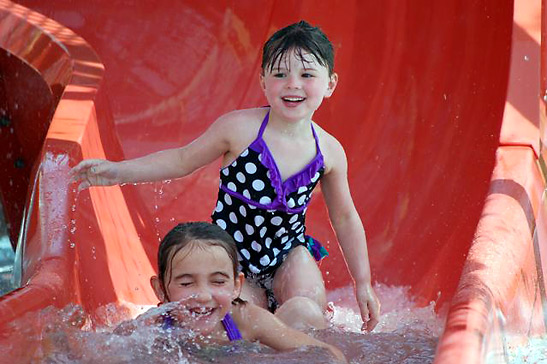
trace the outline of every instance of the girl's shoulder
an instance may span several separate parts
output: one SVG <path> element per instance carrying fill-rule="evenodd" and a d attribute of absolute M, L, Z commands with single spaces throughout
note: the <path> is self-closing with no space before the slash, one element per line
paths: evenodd
<path fill-rule="evenodd" d="M 268 108 L 253 108 L 247 109 L 235 110 L 222 115 L 214 123 L 219 124 L 226 128 L 233 130 L 233 128 L 240 129 L 247 129 L 251 126 L 255 126 L 259 128 L 267 112 Z"/>
<path fill-rule="evenodd" d="M 341 159 L 346 160 L 346 157 L 344 149 L 342 145 L 338 140 L 338 139 L 321 127 L 321 126 L 314 122 L 313 124 L 319 139 L 319 145 L 325 161 L 326 173 L 328 173 Z"/>
<path fill-rule="evenodd" d="M 245 109 L 232 111 L 223 115 L 216 120 L 213 127 L 219 135 L 227 139 L 234 158 L 256 138 L 262 122 L 268 110 L 267 108 L 254 108 L 252 109 Z"/>
<path fill-rule="evenodd" d="M 267 325 L 269 320 L 275 316 L 268 311 L 250 302 L 242 302 L 232 306 L 231 314 L 238 327 L 239 330 L 242 336 L 245 340 L 253 341 L 259 339 L 261 329 L 261 325 Z"/>

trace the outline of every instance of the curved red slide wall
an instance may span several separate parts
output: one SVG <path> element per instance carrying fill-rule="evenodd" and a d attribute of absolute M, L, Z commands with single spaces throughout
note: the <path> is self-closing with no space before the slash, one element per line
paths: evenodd
<path fill-rule="evenodd" d="M 6 152 L 16 154 L 35 147 L 24 165 L 7 162 L 0 187 L 13 238 L 24 213 L 22 287 L 0 300 L 0 324 L 8 334 L 10 320 L 34 308 L 78 302 L 91 312 L 108 303 L 154 304 L 155 300 L 147 283 L 153 269 L 158 238 L 178 221 L 207 219 L 214 205 L 219 164 L 202 169 L 185 180 L 143 185 L 91 189 L 76 196 L 67 179 L 68 167 L 82 158 L 105 157 L 116 160 L 187 143 L 205 129 L 216 117 L 232 109 L 264 105 L 258 82 L 261 43 L 276 29 L 303 18 L 324 28 L 336 47 L 336 68 L 341 80 L 334 97 L 324 104 L 314 118 L 345 145 L 350 165 L 349 177 L 354 199 L 366 226 L 374 279 L 388 284 L 409 285 L 418 302 L 452 303 L 448 323 L 439 347 L 438 361 L 457 360 L 464 353 L 480 361 L 486 347 L 495 348 L 501 330 L 535 326 L 533 331 L 543 331 L 541 304 L 545 297 L 541 272 L 541 192 L 544 185 L 536 165 L 535 140 L 519 140 L 524 123 L 531 120 L 523 93 L 511 94 L 515 68 L 527 69 L 516 61 L 515 44 L 528 33 L 513 22 L 513 4 L 494 1 L 453 1 L 440 3 L 427 1 L 345 2 L 282 1 L 256 2 L 157 1 L 153 6 L 138 4 L 127 7 L 124 1 L 17 1 L 34 12 L 4 0 L 0 1 L 3 56 L 1 70 L 22 70 L 16 73 L 3 71 L 4 113 L 15 132 L 0 134 L 9 141 Z M 318 194 L 309 211 L 309 231 L 326 243 L 332 254 L 322 266 L 329 289 L 351 283 Z M 17 110 L 31 110 L 35 96 L 53 116 L 41 111 L 42 119 Z M 499 249 L 502 263 L 513 258 L 516 275 L 501 266 L 488 254 Z M 27 78 L 41 78 L 44 91 L 28 93 Z M 496 312 L 512 317 L 505 328 L 492 318 Z M 18 172 L 24 188 L 8 188 Z M 46 129 L 45 143 L 39 151 L 36 146 Z M 539 61 L 532 52 L 529 56 L 539 70 Z M 521 119 L 509 116 L 507 104 Z M 537 90 L 531 93 L 537 110 Z M 476 329 L 487 339 L 476 339 Z M 500 222 L 488 220 L 497 214 Z M 104 319 L 98 311 L 95 321 Z"/>

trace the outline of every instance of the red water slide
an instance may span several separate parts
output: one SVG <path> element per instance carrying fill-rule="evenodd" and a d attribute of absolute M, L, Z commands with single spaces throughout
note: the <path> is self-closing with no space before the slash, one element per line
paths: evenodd
<path fill-rule="evenodd" d="M 19 243 L 17 268 L 22 287 L 0 298 L 0 354 L 21 358 L 33 350 L 22 346 L 10 323 L 26 313 L 52 305 L 62 307 L 71 302 L 81 304 L 99 325 L 107 319 L 100 308 L 109 303 L 125 306 L 152 304 L 156 302 L 147 280 L 154 271 L 158 239 L 178 221 L 208 220 L 215 203 L 219 162 L 184 179 L 151 184 L 93 188 L 77 194 L 68 179 L 69 168 L 83 158 L 128 159 L 191 141 L 219 116 L 230 110 L 265 105 L 258 83 L 262 42 L 276 29 L 303 18 L 322 27 L 335 45 L 339 87 L 313 118 L 344 144 L 350 163 L 349 180 L 356 205 L 366 227 L 374 281 L 409 286 L 418 303 L 449 307 L 448 320 L 437 350 L 436 363 L 479 363 L 490 357 L 503 359 L 505 334 L 518 333 L 528 336 L 545 332 L 547 307 L 543 269 L 547 268 L 546 212 L 543 200 L 545 167 L 542 135 L 545 118 L 545 70 L 546 54 L 541 52 L 540 1 L 453 0 L 324 1 L 189 1 L 167 0 L 129 3 L 121 0 L 74 1 L 0 0 L 0 192 L 13 244 Z M 322 265 L 328 288 L 347 286 L 351 282 L 318 193 L 308 213 L 309 231 L 325 243 L 332 254 Z"/>

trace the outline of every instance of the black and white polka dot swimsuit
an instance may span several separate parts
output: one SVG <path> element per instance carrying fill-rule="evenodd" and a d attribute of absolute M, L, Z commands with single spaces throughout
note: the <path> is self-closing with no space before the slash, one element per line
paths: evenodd
<path fill-rule="evenodd" d="M 264 275 L 275 272 L 291 249 L 299 245 L 313 245 L 312 239 L 305 235 L 305 215 L 313 190 L 324 173 L 324 162 L 317 135 L 312 124 L 311 128 L 316 144 L 316 156 L 303 170 L 283 181 L 275 161 L 262 136 L 269 120 L 269 111 L 264 118 L 256 139 L 238 156 L 234 162 L 220 170 L 220 183 L 217 204 L 212 216 L 212 221 L 228 232 L 236 241 L 241 265 L 245 274 Z"/>

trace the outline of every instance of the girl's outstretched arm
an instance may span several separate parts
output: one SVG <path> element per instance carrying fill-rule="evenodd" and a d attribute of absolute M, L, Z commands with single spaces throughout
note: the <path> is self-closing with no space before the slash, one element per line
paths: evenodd
<path fill-rule="evenodd" d="M 351 196 L 347 178 L 347 159 L 343 148 L 336 139 L 330 136 L 328 144 L 328 163 L 327 171 L 321 181 L 321 187 L 328 209 L 331 222 L 343 252 L 349 270 L 355 282 L 355 292 L 363 323 L 363 330 L 372 331 L 379 321 L 380 311 L 380 303 L 372 287 L 369 261 L 364 228 Z"/>
<path fill-rule="evenodd" d="M 239 309 L 239 314 L 235 317 L 240 319 L 236 322 L 243 332 L 247 333 L 244 338 L 252 341 L 257 340 L 261 343 L 279 351 L 291 351 L 304 346 L 313 346 L 322 347 L 328 349 L 339 363 L 347 363 L 345 356 L 338 348 L 313 338 L 305 333 L 298 331 L 287 326 L 274 315 L 268 311 L 253 304 L 247 303 Z"/>
<path fill-rule="evenodd" d="M 71 170 L 71 174 L 74 181 L 81 181 L 79 190 L 92 186 L 106 186 L 124 183 L 149 182 L 184 177 L 199 168 L 212 162 L 227 152 L 230 147 L 230 136 L 238 125 L 236 118 L 233 114 L 227 114 L 216 121 L 199 137 L 184 147 L 165 150 L 153 153 L 139 158 L 118 162 L 95 159 L 84 160 Z"/>

